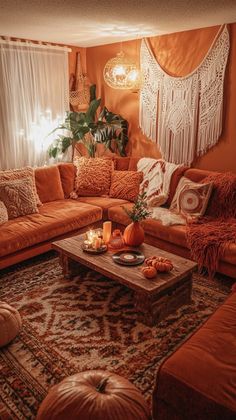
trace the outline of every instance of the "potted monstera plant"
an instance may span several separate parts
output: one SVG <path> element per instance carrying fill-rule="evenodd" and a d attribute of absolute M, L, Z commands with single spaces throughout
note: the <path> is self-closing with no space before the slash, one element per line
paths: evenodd
<path fill-rule="evenodd" d="M 72 160 L 73 160 L 75 148 L 77 143 L 83 143 L 87 150 L 90 157 L 94 157 L 95 155 L 98 143 L 102 143 L 105 145 L 105 149 L 108 149 L 114 152 L 118 151 L 121 156 L 126 156 L 125 148 L 128 141 L 128 122 L 120 115 L 112 113 L 104 106 L 97 119 L 97 111 L 101 102 L 101 98 L 97 99 L 96 96 L 96 85 L 92 85 L 90 88 L 90 101 L 88 109 L 86 112 L 67 112 L 64 123 L 55 128 L 50 134 L 56 131 L 61 131 L 63 134 L 59 134 L 49 148 L 49 156 L 55 158 L 60 154 L 64 154 L 70 146 L 72 149 Z M 64 135 L 65 129 L 68 134 Z"/>

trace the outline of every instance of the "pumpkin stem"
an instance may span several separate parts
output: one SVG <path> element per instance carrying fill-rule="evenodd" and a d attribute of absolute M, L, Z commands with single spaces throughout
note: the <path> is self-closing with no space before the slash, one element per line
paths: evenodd
<path fill-rule="evenodd" d="M 104 393 L 105 391 L 106 386 L 108 382 L 108 378 L 105 378 L 101 380 L 101 381 L 96 388 L 97 391 L 101 393 Z"/>

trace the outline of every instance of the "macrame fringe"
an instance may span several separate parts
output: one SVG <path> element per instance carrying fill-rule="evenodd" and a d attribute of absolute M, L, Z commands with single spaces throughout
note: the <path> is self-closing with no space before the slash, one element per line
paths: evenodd
<path fill-rule="evenodd" d="M 223 86 L 225 70 L 229 51 L 229 35 L 226 25 L 220 35 L 216 37 L 207 55 L 195 71 L 185 77 L 173 77 L 164 72 L 153 55 L 146 41 L 142 40 L 141 49 L 141 67 L 144 77 L 144 83 L 140 93 L 140 105 L 139 122 L 143 133 L 158 145 L 164 159 L 177 164 L 191 164 L 195 157 L 203 154 L 218 142 L 222 129 Z"/>

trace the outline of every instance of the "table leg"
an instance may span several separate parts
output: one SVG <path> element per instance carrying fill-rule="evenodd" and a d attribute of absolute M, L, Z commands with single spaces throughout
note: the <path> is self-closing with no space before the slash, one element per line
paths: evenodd
<path fill-rule="evenodd" d="M 79 271 L 79 263 L 78 263 L 66 255 L 62 253 L 60 253 L 59 256 L 59 262 L 62 268 L 63 276 L 68 279 L 69 279 L 77 275 L 78 275 Z"/>

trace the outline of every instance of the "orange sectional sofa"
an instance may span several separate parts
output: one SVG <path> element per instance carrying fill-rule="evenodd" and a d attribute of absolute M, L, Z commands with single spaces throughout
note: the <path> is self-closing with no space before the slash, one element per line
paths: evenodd
<path fill-rule="evenodd" d="M 61 163 L 55 166 L 38 168 L 35 171 L 35 176 L 37 191 L 43 205 L 39 209 L 39 214 L 28 215 L 11 220 L 2 225 L 0 231 L 0 269 L 41 253 L 48 251 L 51 247 L 51 242 L 67 236 L 74 235 L 87 230 L 90 225 L 96 227 L 101 226 L 103 220 L 111 220 L 114 226 L 123 230 L 130 221 L 122 206 L 132 207 L 132 203 L 119 199 L 107 197 L 81 197 L 77 200 L 71 200 L 69 196 L 74 187 L 75 171 L 74 165 L 70 163 Z M 145 242 L 190 259 L 190 251 L 187 245 L 185 235 L 186 227 L 181 225 L 163 226 L 158 220 L 150 219 L 143 222 L 145 233 Z M 168 204 L 170 204 L 181 176 L 185 176 L 197 183 L 212 172 L 195 169 L 183 168 L 172 176 Z M 236 243 L 230 245 L 227 249 L 219 264 L 219 271 L 236 279 Z M 114 158 L 114 165 L 117 170 L 136 170 L 138 158 L 127 158 Z"/>
<path fill-rule="evenodd" d="M 206 323 L 163 363 L 158 372 L 156 379 L 156 384 L 153 393 L 153 420 L 236 420 L 236 293 L 232 293 L 226 301 L 206 322 Z"/>
<path fill-rule="evenodd" d="M 236 293 L 234 293 L 200 329 L 168 359 L 162 365 L 158 373 L 156 386 L 153 395 L 153 415 L 155 420 L 176 420 L 191 419 L 195 420 L 216 419 L 232 420 L 236 418 L 236 354 L 235 350 L 236 332 Z M 132 203 L 120 199 L 105 197 L 81 197 L 77 200 L 71 200 L 69 196 L 74 187 L 75 169 L 73 165 L 61 163 L 52 167 L 36 168 L 35 173 L 36 185 L 38 194 L 43 204 L 39 209 L 39 213 L 11 220 L 2 225 L 0 229 L 0 269 L 51 249 L 51 242 L 60 238 L 76 234 L 85 231 L 91 226 L 96 227 L 101 226 L 103 220 L 110 219 L 116 227 L 123 229 L 130 222 L 122 208 L 123 205 L 132 206 Z M 163 226 L 158 220 L 147 220 L 142 223 L 145 231 L 146 242 L 155 245 L 184 257 L 190 257 L 190 252 L 186 244 L 185 231 L 185 226 Z M 232 244 L 228 249 L 220 262 L 219 271 L 236 279 L 236 244 Z M 173 196 L 180 177 L 184 175 L 194 181 L 199 181 L 209 174 L 209 171 L 183 168 L 178 174 L 174 174 L 171 180 L 169 205 Z M 118 158 L 113 162 L 117 170 L 136 170 L 138 158 Z"/>

